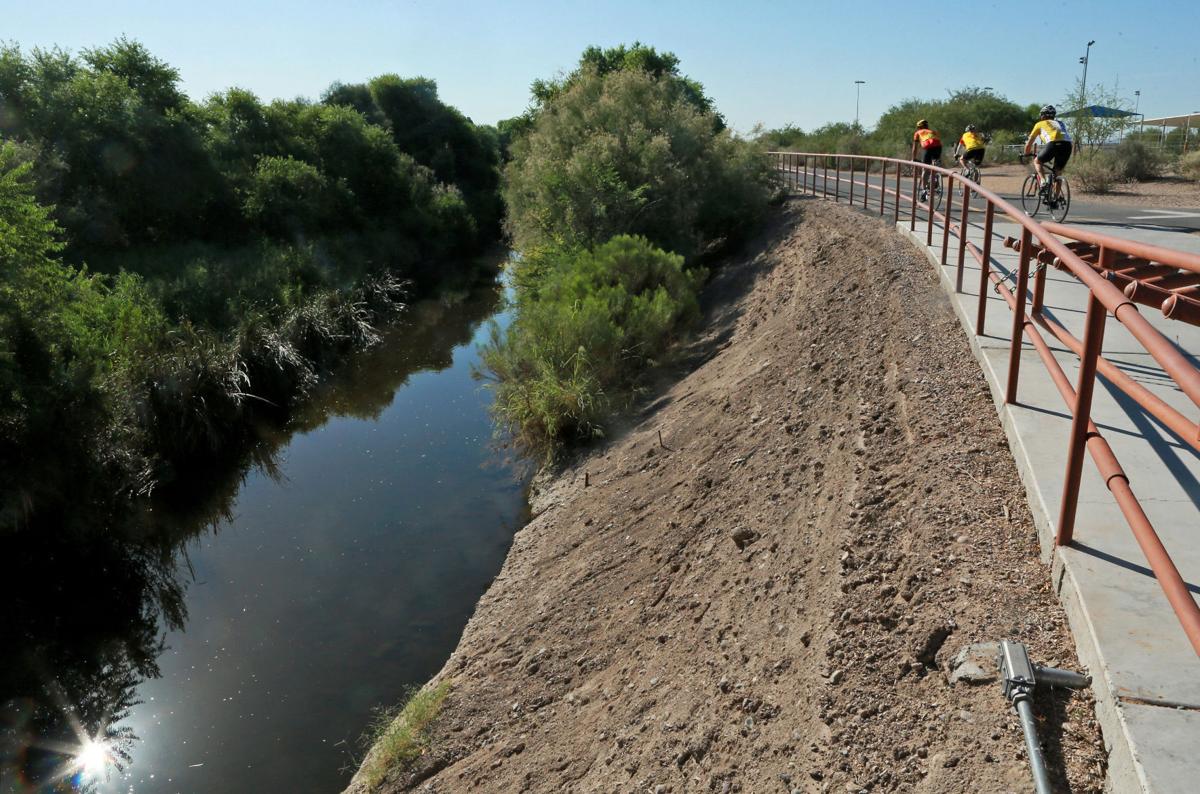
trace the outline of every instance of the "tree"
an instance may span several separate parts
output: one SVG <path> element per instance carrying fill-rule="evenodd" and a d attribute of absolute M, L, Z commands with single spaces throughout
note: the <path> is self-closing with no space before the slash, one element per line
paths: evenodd
<path fill-rule="evenodd" d="M 1094 148 L 1117 137 L 1130 126 L 1135 116 L 1096 116 L 1085 114 L 1064 119 L 1078 145 Z M 1085 95 L 1081 77 L 1064 98 L 1058 110 L 1058 117 L 1063 118 L 1064 114 L 1093 105 L 1125 112 L 1132 111 L 1133 103 L 1120 95 L 1116 86 L 1111 88 L 1099 82 L 1089 87 Z"/>
<path fill-rule="evenodd" d="M 714 115 L 700 110 L 680 94 L 671 81 L 642 70 L 601 71 L 590 66 L 569 80 L 569 86 L 554 93 L 538 111 L 531 129 L 513 142 L 513 159 L 506 167 L 504 192 L 509 212 L 508 225 L 518 249 L 528 251 L 545 245 L 594 246 L 622 233 L 643 235 L 659 247 L 692 256 L 708 241 L 735 236 L 750 225 L 765 207 L 769 180 L 766 159 L 757 147 L 734 138 L 727 130 L 719 131 Z"/>

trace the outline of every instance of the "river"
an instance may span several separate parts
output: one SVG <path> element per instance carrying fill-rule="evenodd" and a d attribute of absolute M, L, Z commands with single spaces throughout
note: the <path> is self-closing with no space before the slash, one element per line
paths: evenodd
<path fill-rule="evenodd" d="M 135 581 L 145 594 L 129 636 L 95 638 L 85 629 L 78 648 L 66 637 L 44 661 L 63 683 L 62 705 L 82 712 L 103 708 L 114 748 L 128 757 L 91 786 L 100 792 L 331 792 L 346 784 L 362 751 L 359 741 L 378 706 L 391 706 L 438 670 L 453 649 L 478 599 L 496 575 L 527 510 L 523 474 L 496 451 L 487 409 L 490 395 L 471 374 L 491 319 L 504 323 L 499 285 L 488 283 L 416 304 L 380 345 L 356 357 L 287 428 L 267 434 L 253 464 L 245 466 L 211 508 L 178 531 L 179 541 L 147 567 L 143 556 L 117 579 Z M 98 598 L 50 599 L 50 610 L 105 610 L 134 596 L 118 593 Z M 87 617 L 48 615 L 44 619 L 82 625 Z M 3 790 L 20 788 L 10 765 Z"/>

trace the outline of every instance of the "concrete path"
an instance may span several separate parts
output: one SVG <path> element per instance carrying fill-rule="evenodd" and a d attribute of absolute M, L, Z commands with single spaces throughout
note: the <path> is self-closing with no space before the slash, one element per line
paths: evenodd
<path fill-rule="evenodd" d="M 1137 228 L 1187 234 L 1200 231 L 1200 207 L 1183 209 L 1153 208 L 1142 205 L 1089 201 L 1086 196 L 1075 195 L 1072 200 L 1066 223 L 1083 225 L 1093 228 L 1107 225 L 1115 228 L 1106 231 L 1124 235 L 1124 231 Z M 823 173 L 819 171 L 809 182 L 810 188 L 815 183 L 817 192 L 827 191 L 831 196 L 836 186 L 835 172 L 830 170 L 828 184 L 824 186 Z M 848 173 L 843 172 L 839 195 L 845 200 L 849 195 Z M 855 174 L 857 203 L 862 206 L 861 170 Z M 877 188 L 871 187 L 868 206 L 878 207 L 879 198 Z M 1019 195 L 1000 192 L 1001 197 L 1020 207 Z M 880 177 L 877 173 L 867 177 L 872 186 L 878 186 Z M 894 169 L 888 179 L 889 188 L 894 186 Z M 989 181 L 985 170 L 982 185 L 987 188 Z M 1177 240 L 1178 236 L 1170 235 L 1166 240 Z M 982 202 L 976 201 L 973 206 L 983 207 Z M 887 205 L 891 207 L 891 199 L 887 198 Z M 1045 218 L 1038 217 L 1049 221 L 1048 213 Z"/>
<path fill-rule="evenodd" d="M 1200 791 L 1200 664 L 1125 521 L 1089 457 L 1085 463 L 1074 545 L 1054 551 L 1053 542 L 1063 486 L 1070 419 L 1068 410 L 1033 348 L 1027 342 L 1022 351 L 1018 405 L 1003 404 L 1013 317 L 1002 298 L 989 289 L 985 335 L 974 334 L 980 270 L 968 253 L 963 293 L 955 293 L 957 238 L 950 238 L 951 266 L 940 267 L 941 237 L 935 228 L 932 247 L 926 249 L 924 226 L 911 236 L 906 221 L 897 227 L 930 256 L 983 368 L 1018 465 L 1047 558 L 1052 558 L 1054 583 L 1067 610 L 1080 656 L 1094 677 L 1097 708 L 1110 754 L 1109 780 L 1114 791 L 1180 792 Z M 1193 593 L 1200 593 L 1200 454 L 1144 413 L 1137 404 L 1101 378 L 1096 387 L 1092 417 L 1131 479 L 1131 486 Z M 1131 336 L 1110 315 L 1102 354 L 1189 418 L 1200 418 L 1200 412 Z M 1048 311 L 1076 336 L 1082 338 L 1087 292 L 1074 278 L 1050 268 L 1045 303 Z M 1095 230 L 1200 253 L 1200 237 L 1168 230 L 1090 225 Z M 1158 312 L 1140 306 L 1143 315 L 1192 356 L 1200 354 L 1200 328 L 1163 319 Z M 1017 225 L 998 221 L 993 244 L 993 267 L 1009 273 L 1016 270 L 1017 255 L 1000 244 L 1005 235 L 1018 236 Z M 1078 358 L 1055 342 L 1055 355 L 1074 385 L 1078 371 Z M 981 244 L 982 230 L 975 225 L 968 238 Z"/>

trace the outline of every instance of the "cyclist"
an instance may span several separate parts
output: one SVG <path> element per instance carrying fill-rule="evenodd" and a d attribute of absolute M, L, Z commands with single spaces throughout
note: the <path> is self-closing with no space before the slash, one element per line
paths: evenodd
<path fill-rule="evenodd" d="M 1047 105 L 1041 108 L 1038 121 L 1033 128 L 1025 144 L 1024 151 L 1025 157 L 1031 154 L 1035 140 L 1042 145 L 1034 161 L 1034 167 L 1038 177 L 1039 190 L 1045 190 L 1046 183 L 1043 165 L 1052 160 L 1054 169 L 1058 174 L 1062 173 L 1072 153 L 1073 147 L 1072 141 L 1064 123 L 1056 118 L 1056 108 L 1052 105 Z"/>
<path fill-rule="evenodd" d="M 979 134 L 976 125 L 968 124 L 955 147 L 955 157 L 964 170 L 966 170 L 968 161 L 973 161 L 977 166 L 982 164 L 984 154 L 986 147 L 986 141 L 983 136 Z"/>
<path fill-rule="evenodd" d="M 942 144 L 936 131 L 930 128 L 926 119 L 919 119 L 916 125 L 916 130 L 913 135 L 911 146 L 911 159 L 917 160 L 917 149 L 919 144 L 922 151 L 921 163 L 939 165 L 942 152 Z M 930 172 L 926 171 L 923 178 L 923 187 L 928 185 Z"/>

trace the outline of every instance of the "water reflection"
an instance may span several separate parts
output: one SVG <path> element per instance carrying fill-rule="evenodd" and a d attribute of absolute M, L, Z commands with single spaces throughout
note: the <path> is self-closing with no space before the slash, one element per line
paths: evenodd
<path fill-rule="evenodd" d="M 478 597 L 498 569 L 524 506 L 519 483 L 507 469 L 483 466 L 490 459 L 485 399 L 470 378 L 475 333 L 498 308 L 499 294 L 492 284 L 418 303 L 381 345 L 360 356 L 285 428 L 264 427 L 258 444 L 236 466 L 191 492 L 167 494 L 112 523 L 104 532 L 25 532 L 1 538 L 0 629 L 1 791 L 85 787 L 107 790 L 321 791 L 338 787 L 369 709 L 436 671 L 455 642 Z M 81 774 L 89 739 L 100 739 L 118 768 L 107 785 Z"/>

